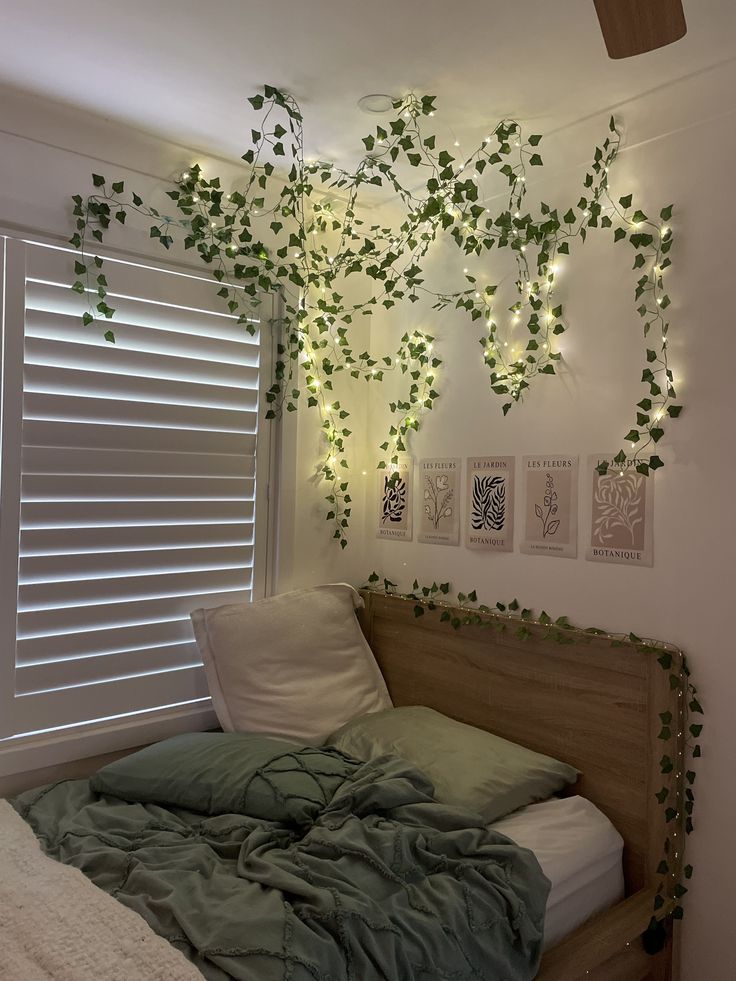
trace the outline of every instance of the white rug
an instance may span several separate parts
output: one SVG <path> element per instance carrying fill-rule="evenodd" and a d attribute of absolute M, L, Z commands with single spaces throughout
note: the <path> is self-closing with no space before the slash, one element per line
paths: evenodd
<path fill-rule="evenodd" d="M 98 888 L 76 869 L 57 862 L 44 854 L 33 832 L 6 801 L 0 799 L 0 980 L 5 981 L 203 981 L 202 976 L 179 951 L 154 933 L 141 917 Z"/>

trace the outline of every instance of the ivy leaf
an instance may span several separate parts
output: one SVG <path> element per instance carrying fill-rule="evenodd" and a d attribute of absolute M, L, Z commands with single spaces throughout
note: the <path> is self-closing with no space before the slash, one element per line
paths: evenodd
<path fill-rule="evenodd" d="M 103 176 L 96 174 L 92 174 L 93 185 L 96 187 L 104 186 L 105 182 L 105 178 Z"/>

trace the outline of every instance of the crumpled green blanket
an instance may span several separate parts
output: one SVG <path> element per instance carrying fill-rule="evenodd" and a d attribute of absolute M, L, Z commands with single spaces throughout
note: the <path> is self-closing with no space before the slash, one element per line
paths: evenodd
<path fill-rule="evenodd" d="M 91 792 L 88 781 L 66 781 L 21 795 L 13 803 L 54 858 L 79 868 L 93 883 L 139 913 L 158 934 L 183 951 L 209 981 L 527 981 L 535 976 L 541 952 L 544 913 L 549 884 L 533 854 L 484 826 L 481 819 L 435 802 L 429 779 L 401 759 L 386 758 L 370 763 L 348 760 L 345 777 L 311 824 L 301 825 L 233 814 L 205 815 L 180 808 L 130 802 Z M 320 758 L 311 751 L 302 763 L 307 767 Z"/>

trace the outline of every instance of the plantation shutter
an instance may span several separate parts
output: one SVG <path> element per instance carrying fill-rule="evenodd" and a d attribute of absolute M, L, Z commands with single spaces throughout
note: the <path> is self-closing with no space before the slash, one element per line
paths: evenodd
<path fill-rule="evenodd" d="M 80 318 L 87 302 L 72 291 L 74 254 L 66 250 L 6 239 L 3 368 L 3 455 L 1 523 L 2 619 L 0 738 L 208 700 L 207 685 L 188 617 L 193 608 L 251 599 L 253 587 L 260 340 L 224 312 L 212 281 L 117 260 L 105 263 L 115 320 L 83 327 Z M 115 345 L 102 338 L 108 326 L 115 330 Z M 17 571 L 17 594 L 10 574 Z"/>

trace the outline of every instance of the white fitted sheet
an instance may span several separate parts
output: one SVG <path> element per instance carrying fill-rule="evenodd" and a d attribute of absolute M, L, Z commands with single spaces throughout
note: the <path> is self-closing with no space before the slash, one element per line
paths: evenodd
<path fill-rule="evenodd" d="M 611 907 L 624 897 L 624 884 L 622 862 L 623 840 L 611 823 L 594 804 L 579 795 L 567 798 L 553 799 L 526 807 L 494 823 L 492 827 L 522 846 L 533 851 L 551 884 L 546 910 L 544 937 L 544 949 L 558 942 L 595 914 Z"/>

